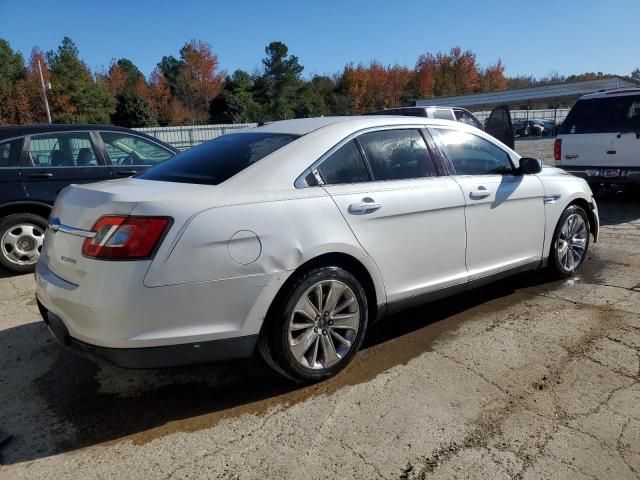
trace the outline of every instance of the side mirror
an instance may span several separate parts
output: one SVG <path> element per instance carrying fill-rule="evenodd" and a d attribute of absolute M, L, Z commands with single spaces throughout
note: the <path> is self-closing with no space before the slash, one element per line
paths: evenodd
<path fill-rule="evenodd" d="M 542 164 L 541 160 L 534 158 L 527 157 L 523 157 L 519 160 L 519 164 L 518 173 L 521 174 L 536 174 L 541 172 L 542 168 Z"/>

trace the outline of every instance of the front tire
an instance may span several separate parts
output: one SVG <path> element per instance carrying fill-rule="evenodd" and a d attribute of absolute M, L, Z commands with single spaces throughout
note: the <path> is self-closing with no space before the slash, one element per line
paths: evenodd
<path fill-rule="evenodd" d="M 0 265 L 12 273 L 21 274 L 32 273 L 35 269 L 35 265 L 39 259 L 43 244 L 44 236 L 47 226 L 47 220 L 38 215 L 30 213 L 19 213 L 10 215 L 0 221 Z"/>
<path fill-rule="evenodd" d="M 562 278 L 566 278 L 575 274 L 582 265 L 588 251 L 590 236 L 590 226 L 588 216 L 586 212 L 582 207 L 575 205 L 571 205 L 565 209 L 561 216 L 554 232 L 549 260 L 549 268 L 556 277 Z"/>
<path fill-rule="evenodd" d="M 337 265 L 312 269 L 296 276 L 271 309 L 260 342 L 260 352 L 267 363 L 277 371 L 295 381 L 307 383 L 319 381 L 337 374 L 351 361 L 362 344 L 368 321 L 368 305 L 365 291 L 355 276 Z"/>

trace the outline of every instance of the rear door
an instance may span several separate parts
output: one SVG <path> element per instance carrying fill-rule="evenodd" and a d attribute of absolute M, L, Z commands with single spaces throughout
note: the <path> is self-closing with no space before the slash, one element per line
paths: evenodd
<path fill-rule="evenodd" d="M 484 130 L 491 135 L 512 149 L 513 149 L 515 144 L 514 137 L 514 131 L 509 108 L 506 104 L 495 108 L 490 114 L 486 122 Z"/>
<path fill-rule="evenodd" d="M 20 161 L 23 143 L 23 138 L 16 139 L 0 142 L 0 205 L 18 201 L 22 201 L 26 200 L 26 193 L 22 179 L 20 169 Z"/>
<path fill-rule="evenodd" d="M 174 156 L 176 154 L 162 145 L 146 138 L 131 133 L 114 131 L 100 131 L 99 133 L 106 157 L 110 163 L 114 178 L 119 178 L 131 176 L 145 170 L 151 166 L 155 165 Z"/>
<path fill-rule="evenodd" d="M 417 128 L 401 128 L 370 131 L 339 145 L 322 161 L 317 170 L 325 184 L 324 188 L 332 197 L 360 243 L 377 264 L 384 281 L 388 302 L 392 305 L 394 301 L 418 295 L 446 287 L 466 285 L 464 203 L 460 189 L 451 177 L 441 175 L 442 168 L 431 154 L 422 132 Z"/>
<path fill-rule="evenodd" d="M 22 175 L 27 194 L 30 200 L 53 204 L 59 192 L 68 185 L 95 182 L 111 178 L 111 173 L 99 155 L 91 134 L 87 131 L 77 132 L 59 132 L 27 136 L 26 154 L 23 159 Z"/>
<path fill-rule="evenodd" d="M 610 156 L 615 156 L 616 162 L 620 167 L 640 167 L 640 95 L 626 97 L 630 100 L 625 105 L 626 109 L 623 128 L 616 137 L 614 142 L 615 154 Z"/>

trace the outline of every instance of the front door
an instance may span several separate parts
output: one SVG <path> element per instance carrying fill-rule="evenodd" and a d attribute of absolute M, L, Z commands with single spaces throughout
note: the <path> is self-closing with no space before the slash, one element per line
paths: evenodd
<path fill-rule="evenodd" d="M 22 174 L 25 186 L 29 199 L 45 203 L 52 204 L 60 191 L 68 185 L 94 182 L 111 178 L 111 172 L 98 155 L 93 141 L 89 132 L 62 132 L 31 135 L 27 140 L 27 152 L 22 169 Z"/>
<path fill-rule="evenodd" d="M 383 279 L 389 303 L 452 286 L 466 285 L 468 278 L 465 265 L 465 248 L 464 201 L 460 189 L 452 178 L 440 175 L 419 129 L 383 129 L 365 133 L 341 146 L 318 167 L 318 171 L 325 183 L 324 187 L 334 200 L 362 246 L 377 264 Z"/>
<path fill-rule="evenodd" d="M 494 274 L 520 267 L 530 266 L 541 261 L 545 229 L 544 194 L 543 184 L 536 175 L 522 175 L 518 174 L 508 153 L 497 144 L 487 139 L 468 132 L 437 128 L 435 135 L 455 174 L 453 178 L 459 184 L 465 199 L 467 242 L 466 262 L 471 281 Z"/>
<path fill-rule="evenodd" d="M 174 153 L 163 146 L 150 140 L 137 135 L 118 131 L 101 131 L 99 133 L 106 155 L 110 162 L 114 178 L 120 178 L 134 175 L 175 155 Z"/>

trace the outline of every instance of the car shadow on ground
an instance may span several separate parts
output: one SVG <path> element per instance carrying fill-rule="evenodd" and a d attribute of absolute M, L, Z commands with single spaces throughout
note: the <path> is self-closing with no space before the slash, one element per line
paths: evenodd
<path fill-rule="evenodd" d="M 602 226 L 615 225 L 631 222 L 640 218 L 640 188 L 628 188 L 624 189 L 604 188 L 599 191 L 595 197 L 598 206 L 601 223 Z"/>
<path fill-rule="evenodd" d="M 6 396 L 0 411 L 0 431 L 13 436 L 0 452 L 0 463 L 10 464 L 48 456 L 130 436 L 133 443 L 143 443 L 176 431 L 194 431 L 213 426 L 222 419 L 245 414 L 261 414 L 273 407 L 282 408 L 315 395 L 331 393 L 346 386 L 364 382 L 397 365 L 404 364 L 430 349 L 435 339 L 454 332 L 459 325 L 477 315 L 477 308 L 502 308 L 521 299 L 514 293 L 529 287 L 553 288 L 547 275 L 535 271 L 394 315 L 372 325 L 363 347 L 352 364 L 336 377 L 316 385 L 299 386 L 275 375 L 257 359 L 223 364 L 155 370 L 126 370 L 106 365 L 97 365 L 65 351 L 55 343 L 42 322 L 30 323 L 0 332 L 0 351 L 8 353 L 7 359 L 0 362 L 0 387 L 16 394 Z M 498 306 L 486 307 L 485 303 L 498 299 Z"/>

